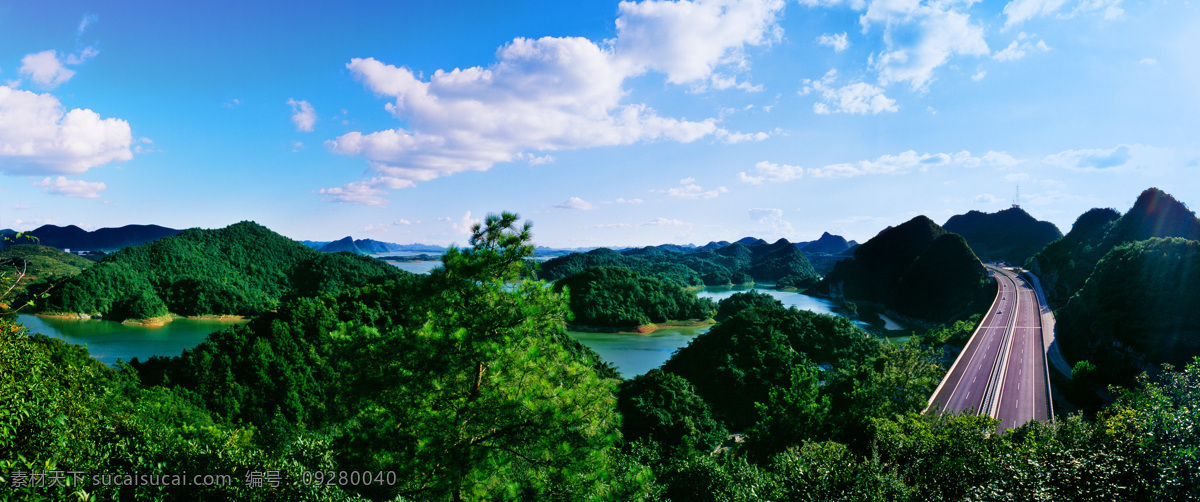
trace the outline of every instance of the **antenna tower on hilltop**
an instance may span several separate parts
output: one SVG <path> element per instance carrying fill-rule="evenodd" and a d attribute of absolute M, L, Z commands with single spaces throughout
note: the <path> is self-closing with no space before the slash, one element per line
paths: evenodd
<path fill-rule="evenodd" d="M 1019 188 L 1019 183 L 1016 187 L 1016 192 L 1013 201 L 1012 208 L 1014 209 L 1018 209 L 1020 208 L 1019 203 L 1020 199 Z"/>

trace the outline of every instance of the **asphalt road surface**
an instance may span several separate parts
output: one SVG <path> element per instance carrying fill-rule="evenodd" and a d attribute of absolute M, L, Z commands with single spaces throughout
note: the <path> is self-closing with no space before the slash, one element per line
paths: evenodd
<path fill-rule="evenodd" d="M 1050 412 L 1040 313 L 1037 297 L 1027 282 L 1015 274 L 1004 269 L 989 267 L 998 283 L 998 292 L 994 302 L 972 337 L 930 400 L 929 411 L 956 413 L 967 410 L 1001 419 L 1000 430 L 1016 427 L 1030 420 L 1048 420 Z"/>

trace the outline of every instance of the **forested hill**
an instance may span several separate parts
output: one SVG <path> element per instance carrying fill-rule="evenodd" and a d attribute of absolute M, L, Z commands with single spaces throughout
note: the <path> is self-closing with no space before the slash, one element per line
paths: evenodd
<path fill-rule="evenodd" d="M 971 211 L 965 214 L 952 216 L 943 226 L 945 230 L 956 233 L 964 237 L 974 252 L 981 257 L 1021 265 L 1051 242 L 1064 236 L 1053 223 L 1037 220 L 1021 209 L 1015 207 L 994 213 Z"/>
<path fill-rule="evenodd" d="M 86 231 L 74 225 L 63 227 L 52 225 L 44 225 L 26 233 L 37 238 L 37 244 L 63 249 L 80 250 L 114 251 L 124 247 L 141 245 L 161 238 L 180 234 L 180 230 L 154 225 L 128 225 L 116 228 L 103 228 L 93 231 Z"/>
<path fill-rule="evenodd" d="M 859 246 L 855 241 L 846 241 L 844 237 L 824 232 L 822 236 L 816 241 L 806 242 L 796 244 L 806 255 L 817 254 L 840 254 Z"/>
<path fill-rule="evenodd" d="M 1124 216 L 1112 209 L 1092 209 L 1078 218 L 1068 235 L 1049 245 L 1031 260 L 1031 270 L 1038 275 L 1052 306 L 1058 310 L 1058 336 L 1064 356 L 1073 364 L 1088 361 L 1084 366 L 1095 383 L 1132 385 L 1134 376 L 1146 370 L 1155 371 L 1162 362 L 1179 366 L 1200 355 L 1200 222 L 1188 208 L 1166 192 L 1153 188 L 1144 191 Z"/>
<path fill-rule="evenodd" d="M 46 246 L 35 244 L 16 244 L 0 250 L 0 270 L 16 273 L 20 272 L 26 275 L 16 284 L 12 293 L 14 297 L 19 297 L 29 284 L 40 282 L 51 282 L 78 274 L 82 270 L 91 266 L 94 262 L 86 258 Z M 24 304 L 23 300 L 16 304 Z"/>
<path fill-rule="evenodd" d="M 661 246 L 630 249 L 619 252 L 604 248 L 597 249 L 584 253 L 575 253 L 546 261 L 539 272 L 541 278 L 552 281 L 561 279 L 595 266 L 612 266 L 628 268 L 642 275 L 652 277 L 684 287 L 739 284 L 755 281 L 782 283 L 799 286 L 815 282 L 817 276 L 810 262 L 796 246 L 784 239 L 769 244 L 759 239 L 745 238 L 736 243 L 720 246 L 710 244 L 691 252 L 678 251 L 679 246 Z"/>
<path fill-rule="evenodd" d="M 355 254 L 367 254 L 363 250 L 356 246 L 356 244 L 352 237 L 347 236 L 340 240 L 331 242 L 321 247 L 319 251 L 327 253 L 336 252 L 349 252 Z"/>
<path fill-rule="evenodd" d="M 962 237 L 947 231 L 926 217 L 919 216 L 903 224 L 885 229 L 855 250 L 854 257 L 838 262 L 834 269 L 814 289 L 821 294 L 849 299 L 876 302 L 909 316 L 938 321 L 967 316 L 986 309 L 994 289 L 983 266 Z"/>
<path fill-rule="evenodd" d="M 51 291 L 51 296 L 40 305 L 43 312 L 81 313 L 113 319 L 141 319 L 168 315 L 255 315 L 274 308 L 288 295 L 306 296 L 337 292 L 376 277 L 401 273 L 398 269 L 379 260 L 342 253 L 323 254 L 252 222 L 242 222 L 222 229 L 189 229 L 174 237 L 164 238 L 143 246 L 127 248 L 111 255 Z"/>
<path fill-rule="evenodd" d="M 1070 297 L 1082 288 L 1099 261 L 1111 250 L 1122 244 L 1158 237 L 1178 237 L 1191 240 L 1200 240 L 1200 222 L 1192 211 L 1170 195 L 1156 188 L 1150 188 L 1141 193 L 1132 208 L 1124 216 L 1112 209 L 1092 209 L 1080 216 L 1066 236 L 1048 245 L 1030 261 L 1029 268 L 1040 278 L 1051 305 L 1060 308 Z"/>

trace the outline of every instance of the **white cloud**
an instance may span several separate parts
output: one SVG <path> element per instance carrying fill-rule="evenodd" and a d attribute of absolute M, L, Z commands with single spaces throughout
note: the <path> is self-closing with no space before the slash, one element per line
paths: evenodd
<path fill-rule="evenodd" d="M 865 0 L 799 0 L 799 4 L 811 7 L 835 7 L 844 4 L 855 10 L 861 10 L 865 8 Z"/>
<path fill-rule="evenodd" d="M 1157 60 L 1153 58 L 1144 58 L 1139 61 L 1139 64 L 1142 64 L 1148 66 L 1154 66 L 1158 64 Z"/>
<path fill-rule="evenodd" d="M 289 98 L 286 103 L 292 108 L 292 120 L 298 131 L 305 132 L 312 132 L 317 119 L 317 115 L 313 106 L 308 102 L 304 100 L 299 101 Z"/>
<path fill-rule="evenodd" d="M 1067 150 L 1056 154 L 1050 155 L 1045 158 L 1046 163 L 1078 170 L 1096 170 L 1119 169 L 1127 166 L 1134 157 L 1133 149 L 1141 145 L 1119 145 L 1110 149 L 1095 149 Z"/>
<path fill-rule="evenodd" d="M 837 52 L 841 52 L 848 48 L 849 44 L 846 31 L 839 34 L 823 34 L 817 37 L 816 41 L 819 45 L 831 47 Z"/>
<path fill-rule="evenodd" d="M 589 228 L 607 229 L 612 228 L 628 228 L 633 226 L 627 223 L 612 223 L 610 224 L 600 224 L 588 227 Z"/>
<path fill-rule="evenodd" d="M 413 223 L 412 222 L 406 219 L 401 218 L 393 223 L 395 225 L 410 225 Z"/>
<path fill-rule="evenodd" d="M 644 227 L 653 226 L 680 227 L 691 227 L 692 223 L 688 223 L 675 219 L 670 219 L 662 217 L 657 217 L 640 225 Z"/>
<path fill-rule="evenodd" d="M 977 203 L 986 204 L 995 204 L 1001 200 L 992 194 L 987 193 L 977 195 L 973 198 L 973 202 Z"/>
<path fill-rule="evenodd" d="M 457 221 L 452 222 L 451 227 L 457 231 L 464 234 L 471 234 L 473 226 L 481 223 L 481 219 L 473 218 L 471 216 L 471 211 L 466 211 L 462 217 Z"/>
<path fill-rule="evenodd" d="M 623 63 L 629 65 L 629 74 L 637 74 L 649 68 L 666 74 L 668 82 L 678 84 L 700 81 L 708 78 L 719 65 L 745 65 L 744 48 L 772 43 L 781 37 L 782 31 L 776 23 L 776 17 L 786 4 L 783 0 L 724 0 L 666 1 L 648 0 L 639 3 L 624 1 L 618 5 L 616 52 Z"/>
<path fill-rule="evenodd" d="M 862 82 L 853 83 L 839 87 L 834 86 L 837 74 L 836 69 L 832 69 L 819 80 L 803 79 L 804 87 L 798 92 L 801 96 L 817 91 L 825 102 L 813 104 L 814 112 L 818 114 L 842 113 L 859 114 L 878 114 L 884 112 L 894 112 L 898 111 L 895 100 L 886 97 L 883 93 L 883 89 L 873 85 Z"/>
<path fill-rule="evenodd" d="M 1003 12 L 1007 17 L 1005 24 L 1005 29 L 1022 23 L 1035 17 L 1053 14 L 1067 4 L 1069 0 L 1013 0 L 1004 7 Z M 1095 12 L 1101 12 L 1104 19 L 1109 20 L 1120 18 L 1124 13 L 1120 6 L 1122 0 L 1080 0 L 1072 11 L 1058 14 L 1059 18 L 1070 18 L 1080 14 L 1087 14 Z"/>
<path fill-rule="evenodd" d="M 53 179 L 48 177 L 39 182 L 34 182 L 32 186 L 44 187 L 43 192 L 64 196 L 78 198 L 100 198 L 99 192 L 106 189 L 105 183 L 101 182 L 91 182 L 80 180 L 74 180 L 68 179 L 62 176 Z"/>
<path fill-rule="evenodd" d="M 350 183 L 341 187 L 319 189 L 318 193 L 329 196 L 324 199 L 330 202 L 344 203 L 382 207 L 387 205 L 387 200 L 381 196 L 386 193 L 386 189 L 395 189 L 408 188 L 415 185 L 412 181 L 386 177 L 378 177 Z"/>
<path fill-rule="evenodd" d="M 935 166 L 955 166 L 967 168 L 990 167 L 1010 167 L 1020 161 L 1002 152 L 989 152 L 982 156 L 974 156 L 965 150 L 954 154 L 940 153 L 932 153 L 918 154 L 914 151 L 910 150 L 896 155 L 884 155 L 875 160 L 865 160 L 854 163 L 831 164 L 820 168 L 807 169 L 806 174 L 814 178 L 851 177 L 872 174 L 902 174 L 917 170 L 923 171 Z"/>
<path fill-rule="evenodd" d="M 1051 14 L 1063 6 L 1067 0 L 1013 0 L 1004 7 L 1003 12 L 1006 16 L 1005 28 L 1013 26 L 1038 16 Z"/>
<path fill-rule="evenodd" d="M 782 164 L 778 164 L 767 161 L 761 161 L 755 164 L 754 168 L 756 175 L 748 175 L 744 172 L 739 172 L 738 177 L 743 182 L 757 185 L 761 185 L 764 181 L 773 183 L 791 181 L 803 177 L 804 171 L 804 167 Z"/>
<path fill-rule="evenodd" d="M 943 65 L 954 55 L 983 56 L 990 52 L 984 39 L 982 26 L 971 23 L 970 15 L 952 10 L 953 2 L 935 2 L 931 4 L 920 4 L 914 1 L 877 1 L 871 3 L 860 19 L 865 31 L 871 26 L 883 25 L 885 50 L 876 57 L 872 57 L 872 66 L 877 70 L 881 85 L 907 81 L 914 91 L 924 90 L 933 79 L 934 70 Z"/>
<path fill-rule="evenodd" d="M 691 177 L 680 179 L 681 186 L 662 190 L 655 190 L 659 193 L 663 193 L 675 197 L 687 199 L 711 199 L 729 191 L 726 187 L 720 186 L 715 189 L 705 191 L 701 186 L 694 183 L 695 179 Z"/>
<path fill-rule="evenodd" d="M 1006 48 L 993 54 L 993 59 L 1000 61 L 1013 61 L 1018 60 L 1026 56 L 1028 51 L 1037 50 L 1044 52 L 1051 50 L 1042 39 L 1035 44 L 1031 42 L 1032 37 L 1023 32 L 1018 35 L 1017 40 L 1012 41 Z"/>
<path fill-rule="evenodd" d="M 554 208 L 561 209 L 590 210 L 595 208 L 594 205 L 578 197 L 570 197 L 567 201 L 553 206 Z"/>
<path fill-rule="evenodd" d="M 627 199 L 622 198 L 618 198 L 613 201 L 605 201 L 601 204 L 627 204 L 636 205 L 641 204 L 645 201 L 639 198 Z"/>
<path fill-rule="evenodd" d="M 550 155 L 536 156 L 531 154 L 526 154 L 525 157 L 531 166 L 546 164 L 555 162 L 556 158 Z"/>
<path fill-rule="evenodd" d="M 64 83 L 74 76 L 75 71 L 66 68 L 58 58 L 56 51 L 52 50 L 48 50 L 26 55 L 21 60 L 22 64 L 18 71 L 20 75 L 29 79 L 45 89 L 53 89 Z"/>
<path fill-rule="evenodd" d="M 90 109 L 73 109 L 68 112 L 54 95 L 37 93 L 0 86 L 0 171 L 10 174 L 27 175 L 52 174 L 80 174 L 93 167 L 116 161 L 131 160 L 133 155 L 130 149 L 132 137 L 129 125 L 125 120 L 111 118 L 103 119 Z"/>
<path fill-rule="evenodd" d="M 795 231 L 791 223 L 783 220 L 783 210 L 775 208 L 753 208 L 748 210 L 749 218 L 759 224 L 753 233 L 768 240 L 776 240 L 781 237 L 786 238 L 787 236 L 794 235 Z"/>
<path fill-rule="evenodd" d="M 66 59 L 66 64 L 73 65 L 77 65 L 82 64 L 92 59 L 98 55 L 99 51 L 93 46 L 84 47 L 78 54 L 69 54 Z"/>
<path fill-rule="evenodd" d="M 365 157 L 373 179 L 390 178 L 409 182 L 426 181 L 460 172 L 489 170 L 495 164 L 528 157 L 531 153 L 660 141 L 690 142 L 712 134 L 727 143 L 766 139 L 767 133 L 737 133 L 718 128 L 716 118 L 693 121 L 663 117 L 645 104 L 624 103 L 626 79 L 650 71 L 663 72 L 669 82 L 754 90 L 758 88 L 716 70 L 743 71 L 746 67 L 745 47 L 771 43 L 780 37 L 775 15 L 784 7 L 784 0 L 700 0 L 675 2 L 653 1 L 619 4 L 618 37 L 602 46 L 583 38 L 516 39 L 496 51 L 496 62 L 487 67 L 435 71 L 427 80 L 408 69 L 369 59 L 354 58 L 346 68 L 373 93 L 392 99 L 384 108 L 408 126 L 368 133 L 353 131 L 325 143 L 333 153 Z"/>

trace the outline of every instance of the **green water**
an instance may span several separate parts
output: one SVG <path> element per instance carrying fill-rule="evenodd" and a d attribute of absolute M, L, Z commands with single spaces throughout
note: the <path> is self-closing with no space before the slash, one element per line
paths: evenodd
<path fill-rule="evenodd" d="M 629 378 L 643 374 L 654 368 L 661 366 L 675 351 L 687 345 L 697 336 L 708 331 L 710 326 L 694 328 L 664 328 L 649 334 L 603 333 L 567 332 L 573 337 L 591 348 L 607 361 L 612 362 L 624 377 Z M 845 316 L 845 311 L 832 300 L 805 295 L 801 293 L 781 291 L 770 289 L 757 289 L 758 292 L 767 294 L 779 300 L 783 305 L 822 314 Z M 746 291 L 751 288 L 711 287 L 697 293 L 699 297 L 711 298 L 715 303 L 736 293 Z M 905 326 L 883 315 L 879 315 L 885 323 L 885 330 L 904 330 Z M 865 329 L 868 324 L 855 318 L 854 323 Z"/>
<path fill-rule="evenodd" d="M 143 361 L 152 356 L 179 356 L 183 350 L 192 348 L 204 341 L 209 334 L 245 322 L 244 320 L 207 320 L 177 319 L 161 327 L 151 327 L 122 324 L 114 321 L 46 318 L 29 315 L 18 315 L 18 322 L 28 327 L 31 333 L 39 333 L 73 343 L 86 346 L 93 357 L 107 364 L 114 364 L 118 359 L 128 361 L 136 357 Z"/>
<path fill-rule="evenodd" d="M 591 348 L 607 361 L 612 362 L 623 376 L 627 378 L 643 374 L 654 368 L 661 366 L 678 348 L 685 346 L 697 336 L 708 331 L 712 326 L 700 327 L 669 327 L 659 329 L 649 334 L 609 333 L 596 333 L 569 331 L 568 334 Z"/>

